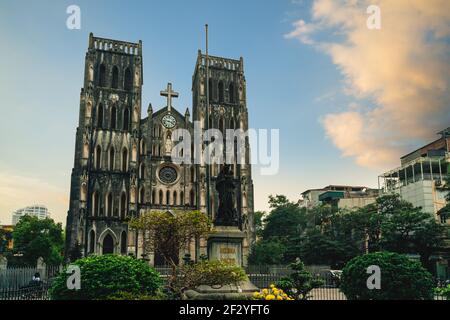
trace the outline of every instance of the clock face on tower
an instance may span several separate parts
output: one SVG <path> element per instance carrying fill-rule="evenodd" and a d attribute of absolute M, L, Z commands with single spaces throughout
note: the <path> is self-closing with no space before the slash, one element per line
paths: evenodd
<path fill-rule="evenodd" d="M 170 114 L 166 114 L 162 119 L 162 123 L 166 128 L 171 129 L 175 127 L 176 123 L 176 119 Z"/>

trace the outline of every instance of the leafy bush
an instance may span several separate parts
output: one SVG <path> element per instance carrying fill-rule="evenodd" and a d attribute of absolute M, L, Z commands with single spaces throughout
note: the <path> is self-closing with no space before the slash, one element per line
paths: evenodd
<path fill-rule="evenodd" d="M 142 294 L 121 291 L 107 297 L 106 300 L 125 300 L 129 301 L 134 300 L 166 300 L 167 298 L 165 295 L 160 292 L 157 292 L 157 294 L 153 296 Z"/>
<path fill-rule="evenodd" d="M 134 295 L 153 296 L 162 283 L 158 273 L 144 261 L 125 256 L 111 255 L 104 255 L 102 256 L 92 256 L 75 261 L 73 264 L 80 266 L 81 278 L 81 290 L 69 290 L 66 283 L 69 275 L 66 273 L 66 269 L 55 279 L 50 290 L 51 299 L 62 300 L 85 300 L 98 299 L 102 300 L 120 293 L 125 292 Z"/>
<path fill-rule="evenodd" d="M 419 262 L 410 260 L 408 257 L 396 253 L 386 252 L 378 252 L 356 257 L 349 261 L 344 268 L 341 280 L 341 289 L 348 299 L 353 300 L 412 300 L 433 299 L 433 283 L 431 274 L 423 268 Z M 367 281 L 370 276 L 367 272 L 367 268 L 373 265 L 379 266 L 381 273 L 381 289 L 368 289 L 367 285 Z"/>
<path fill-rule="evenodd" d="M 186 289 L 194 289 L 200 285 L 221 286 L 231 284 L 236 284 L 247 279 L 247 277 L 244 270 L 240 267 L 220 261 L 202 261 L 198 263 L 184 265 L 178 268 L 176 277 L 172 280 L 170 285 L 173 292 L 180 296 Z"/>

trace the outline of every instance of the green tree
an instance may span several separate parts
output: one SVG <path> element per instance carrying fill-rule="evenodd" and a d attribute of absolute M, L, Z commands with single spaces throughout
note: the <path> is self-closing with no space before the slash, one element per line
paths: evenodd
<path fill-rule="evenodd" d="M 406 256 L 390 252 L 378 252 L 356 257 L 347 263 L 343 271 L 341 279 L 341 289 L 348 299 L 353 300 L 416 300 L 433 299 L 433 288 L 434 286 L 431 274 L 423 268 L 419 262 L 411 260 Z M 367 282 L 369 275 L 367 271 L 370 266 L 377 266 L 381 272 L 380 281 L 381 289 L 368 289 Z"/>
<path fill-rule="evenodd" d="M 272 240 L 276 239 L 285 245 L 288 245 L 290 238 L 298 236 L 306 226 L 306 218 L 305 211 L 299 207 L 298 203 L 290 202 L 284 195 L 277 195 L 276 197 L 269 196 L 269 203 L 271 210 L 265 219 L 265 226 L 262 233 L 263 240 Z"/>
<path fill-rule="evenodd" d="M 259 265 L 265 265 L 282 264 L 284 261 L 284 255 L 286 251 L 286 247 L 280 242 L 276 240 L 260 240 L 253 246 L 250 254 L 248 258 L 250 264 Z"/>
<path fill-rule="evenodd" d="M 255 226 L 256 236 L 261 237 L 262 235 L 263 230 L 264 226 L 264 217 L 266 214 L 266 212 L 264 211 L 257 211 L 255 212 L 254 213 L 254 222 Z"/>
<path fill-rule="evenodd" d="M 148 211 L 130 220 L 129 226 L 143 234 L 143 245 L 145 253 L 158 252 L 172 268 L 172 276 L 170 282 L 175 281 L 176 277 L 176 269 L 180 252 L 194 239 L 199 239 L 204 238 L 210 233 L 212 226 L 210 219 L 203 213 L 199 211 L 177 211 L 173 212 L 157 211 Z"/>
<path fill-rule="evenodd" d="M 43 258 L 45 263 L 49 265 L 59 265 L 62 261 L 62 254 L 64 242 L 63 236 L 63 232 L 61 223 L 56 224 L 52 219 L 48 218 L 39 220 L 37 217 L 26 215 L 19 220 L 13 232 L 14 246 L 13 251 L 22 254 L 23 262 L 30 265 L 34 265 L 39 257 Z"/>

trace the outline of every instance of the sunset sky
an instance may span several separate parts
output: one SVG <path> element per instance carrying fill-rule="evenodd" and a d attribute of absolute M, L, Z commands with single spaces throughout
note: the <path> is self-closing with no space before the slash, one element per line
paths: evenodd
<path fill-rule="evenodd" d="M 90 31 L 96 36 L 136 42 L 142 39 L 144 66 L 143 109 L 144 115 L 150 102 L 157 111 L 166 100 L 158 94 L 170 81 L 181 96 L 173 104 L 180 112 L 192 107 L 191 82 L 198 49 L 204 50 L 204 23 L 210 24 L 210 54 L 233 58 L 244 57 L 250 126 L 257 129 L 280 129 L 280 172 L 273 176 L 261 176 L 258 167 L 254 167 L 255 210 L 267 210 L 268 194 L 283 194 L 296 201 L 304 190 L 334 184 L 364 185 L 376 188 L 378 174 L 398 166 L 400 156 L 436 138 L 436 133 L 450 125 L 450 0 L 374 0 L 370 1 L 306 0 L 256 0 L 104 1 L 35 1 L 1 0 L 0 5 L 0 94 L 1 98 L 0 137 L 0 224 L 10 224 L 12 210 L 37 203 L 46 205 L 56 221 L 64 223 L 68 208 L 70 178 L 74 155 L 75 131 L 78 124 L 79 96 L 84 74 L 84 60 Z M 66 8 L 73 3 L 81 7 L 81 30 L 66 29 Z M 366 8 L 373 3 L 381 8 L 381 30 L 368 30 Z"/>

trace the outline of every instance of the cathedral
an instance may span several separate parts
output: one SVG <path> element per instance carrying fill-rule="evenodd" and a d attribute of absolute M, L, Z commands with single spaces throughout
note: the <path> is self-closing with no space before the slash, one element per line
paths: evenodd
<path fill-rule="evenodd" d="M 142 52 L 142 42 L 135 43 L 95 37 L 91 32 L 85 60 L 84 84 L 80 94 L 79 123 L 76 132 L 74 164 L 71 176 L 70 205 L 67 218 L 66 253 L 78 247 L 83 255 L 111 253 L 144 257 L 139 234 L 127 226 L 129 219 L 149 210 L 172 212 L 176 211 L 199 210 L 214 220 L 218 206 L 218 195 L 214 185 L 222 165 L 192 162 L 179 164 L 172 161 L 171 153 L 176 143 L 172 136 L 175 129 L 182 128 L 193 134 L 195 122 L 200 123 L 201 130 L 216 128 L 223 132 L 228 129 L 248 131 L 248 116 L 243 59 L 237 60 L 205 55 L 199 50 L 192 80 L 192 118 L 189 109 L 181 113 L 171 104 L 178 95 L 170 83 L 160 92 L 166 104 L 154 109 L 149 103 L 146 113 L 146 118 L 142 118 L 143 59 Z M 235 188 L 236 209 L 239 215 L 239 228 L 245 236 L 242 242 L 243 264 L 245 264 L 255 237 L 253 214 L 253 184 L 249 159 L 250 147 L 247 139 L 245 143 L 246 158 L 243 164 L 235 160 L 231 165 Z M 194 240 L 178 258 L 188 254 L 195 261 L 208 254 L 207 242 Z M 148 258 L 152 266 L 165 263 L 157 251 Z"/>

